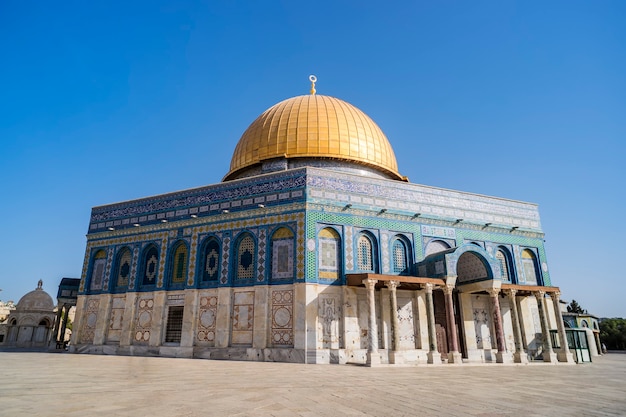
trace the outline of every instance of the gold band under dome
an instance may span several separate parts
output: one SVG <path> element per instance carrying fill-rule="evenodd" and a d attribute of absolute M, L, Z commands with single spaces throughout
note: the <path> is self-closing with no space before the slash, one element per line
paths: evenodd
<path fill-rule="evenodd" d="M 379 127 L 364 113 L 353 105 L 334 97 L 312 94 L 290 98 L 274 105 L 258 117 L 243 134 L 236 147 L 232 158 L 229 173 L 224 177 L 225 181 L 236 178 L 239 173 L 266 160 L 277 158 L 320 158 L 354 162 L 371 167 L 393 179 L 407 180 L 398 173 L 396 159 L 390 143 Z"/>

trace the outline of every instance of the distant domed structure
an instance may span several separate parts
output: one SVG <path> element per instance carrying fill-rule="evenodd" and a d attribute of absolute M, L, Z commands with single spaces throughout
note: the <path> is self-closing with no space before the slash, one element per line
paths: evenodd
<path fill-rule="evenodd" d="M 284 169 L 297 167 L 299 162 L 310 164 L 312 158 L 318 160 L 317 166 L 332 167 L 356 165 L 358 169 L 371 173 L 376 173 L 383 178 L 401 180 L 405 179 L 399 174 L 394 152 L 386 136 L 375 122 L 358 108 L 342 100 L 332 97 L 320 95 L 302 95 L 285 100 L 271 107 L 264 112 L 249 126 L 240 139 L 233 154 L 229 172 L 223 180 L 229 180 L 258 174 L 259 170 L 250 169 L 269 161 L 273 163 L 272 167 L 263 169 L 264 173 L 274 171 L 281 160 L 285 162 Z"/>
<path fill-rule="evenodd" d="M 8 327 L 6 340 L 2 342 L 6 346 L 15 347 L 30 348 L 37 347 L 46 348 L 48 344 L 54 322 L 55 314 L 55 305 L 51 296 L 43 290 L 43 282 L 39 280 L 37 288 L 23 296 L 16 305 L 16 309 L 11 312 L 6 320 Z"/>
<path fill-rule="evenodd" d="M 16 306 L 16 310 L 21 312 L 30 311 L 52 311 L 55 306 L 54 302 L 52 298 L 48 293 L 43 290 L 41 280 L 40 283 L 36 289 L 28 293 L 21 298 Z"/>

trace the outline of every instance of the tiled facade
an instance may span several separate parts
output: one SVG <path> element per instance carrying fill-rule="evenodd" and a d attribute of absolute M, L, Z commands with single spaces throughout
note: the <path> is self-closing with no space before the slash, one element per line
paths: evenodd
<path fill-rule="evenodd" d="M 450 275 L 447 269 L 457 260 L 424 261 L 426 245 L 434 241 L 451 248 L 473 246 L 493 264 L 491 279 L 499 278 L 500 264 L 494 256 L 500 247 L 510 254 L 509 276 L 513 284 L 525 284 L 521 253 L 526 248 L 537 255 L 540 285 L 551 285 L 536 205 L 387 180 L 367 178 L 308 167 L 93 209 L 80 289 L 83 314 L 75 343 L 78 350 L 146 354 L 149 346 L 162 347 L 159 354 L 204 357 L 229 356 L 248 359 L 312 361 L 363 361 L 368 342 L 363 338 L 362 319 L 349 320 L 345 315 L 347 298 L 365 299 L 361 289 L 346 286 L 346 274 L 364 272 L 436 277 Z M 423 330 L 425 319 L 420 320 L 419 305 L 424 294 L 398 291 L 401 344 L 418 362 L 421 348 L 428 345 Z M 157 309 L 158 298 L 151 294 L 164 294 L 183 291 L 184 320 L 190 322 L 176 347 L 162 341 L 167 326 L 166 311 L 173 301 L 162 295 L 163 304 Z M 481 350 L 490 343 L 488 302 L 471 300 L 475 350 Z M 314 314 L 318 324 L 311 330 L 308 306 L 297 303 L 297 294 L 311 292 L 318 292 Z M 366 272 L 359 265 L 359 236 L 368 236 L 372 252 Z M 186 248 L 177 271 L 187 271 L 182 287 L 174 278 L 177 248 Z M 401 239 L 406 246 L 406 259 L 398 260 L 391 241 Z M 487 273 L 484 265 L 473 258 L 464 259 L 462 265 L 473 260 L 477 280 Z M 337 256 L 335 275 L 324 268 L 323 256 Z M 261 332 L 260 356 L 249 355 L 255 348 L 255 333 Z M 326 237 L 320 237 L 320 230 L 333 229 L 336 243 Z M 392 271 L 392 261 L 407 264 L 406 271 Z M 99 336 L 98 322 L 108 317 L 109 324 Z M 345 352 L 320 357 L 320 348 Z M 356 315 L 362 315 L 366 304 L 357 302 Z M 347 355 L 347 340 L 359 348 Z M 381 336 L 381 346 L 387 346 L 388 328 Z M 147 248 L 156 248 L 149 260 L 145 256 Z M 308 338 L 311 331 L 317 334 L 315 344 Z M 154 285 L 147 285 L 145 280 L 154 279 Z M 338 252 L 329 255 L 322 248 Z M 535 326 L 529 332 L 535 339 Z"/>
<path fill-rule="evenodd" d="M 534 204 L 408 183 L 396 170 L 392 153 L 379 161 L 374 147 L 371 155 L 355 162 L 349 158 L 313 157 L 290 159 L 284 155 L 255 164 L 230 167 L 235 179 L 204 187 L 93 208 L 89 224 L 72 347 L 78 352 L 319 363 L 441 363 L 441 356 L 451 364 L 466 360 L 480 362 L 522 361 L 538 357 L 553 362 L 554 351 L 544 336 L 560 322 L 552 304 L 558 302 L 558 289 L 551 285 L 538 209 Z M 291 141 L 288 126 L 283 140 Z M 253 144 L 245 148 L 254 157 Z M 387 144 L 382 132 L 377 141 Z"/>

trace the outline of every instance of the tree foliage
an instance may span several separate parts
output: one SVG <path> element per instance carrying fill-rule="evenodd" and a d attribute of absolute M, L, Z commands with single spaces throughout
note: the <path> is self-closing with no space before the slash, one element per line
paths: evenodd
<path fill-rule="evenodd" d="M 571 313 L 584 314 L 588 314 L 587 310 L 583 309 L 578 303 L 576 300 L 573 299 L 567 307 L 567 311 Z"/>
<path fill-rule="evenodd" d="M 626 319 L 622 318 L 612 318 L 610 319 L 603 319 L 600 323 L 600 338 L 609 350 L 626 350 Z"/>

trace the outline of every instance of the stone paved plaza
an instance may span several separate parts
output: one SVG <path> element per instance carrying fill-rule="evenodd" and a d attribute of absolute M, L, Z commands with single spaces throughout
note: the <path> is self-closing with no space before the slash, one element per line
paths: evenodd
<path fill-rule="evenodd" d="M 457 365 L 367 368 L 362 366 L 313 365 L 90 355 L 1 352 L 0 357 L 0 415 L 7 416 L 325 416 L 603 416 L 626 416 L 626 354 L 607 354 L 590 364 L 572 366 L 535 364 L 525 365 Z"/>

